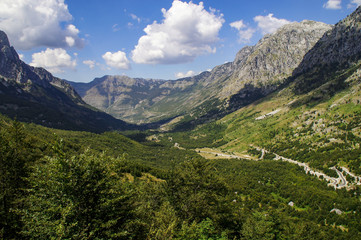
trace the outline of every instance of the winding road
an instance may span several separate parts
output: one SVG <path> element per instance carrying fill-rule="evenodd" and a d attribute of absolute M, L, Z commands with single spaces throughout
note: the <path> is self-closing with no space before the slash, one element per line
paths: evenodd
<path fill-rule="evenodd" d="M 274 153 L 270 152 L 265 149 L 255 146 L 251 146 L 258 150 L 262 152 L 260 159 L 255 159 L 248 155 L 235 155 L 218 152 L 220 151 L 200 150 L 201 149 L 195 150 L 199 153 L 202 153 L 214 155 L 219 157 L 239 159 L 258 160 L 263 160 L 265 153 L 271 153 L 275 155 L 274 160 L 279 160 L 295 164 L 303 168 L 306 174 L 314 175 L 321 179 L 328 181 L 328 185 L 332 186 L 336 189 L 340 189 L 346 187 L 348 187 L 349 183 L 346 179 L 342 172 L 344 172 L 354 178 L 356 185 L 361 185 L 361 176 L 358 176 L 352 173 L 345 167 L 341 167 L 342 171 L 340 171 L 335 167 L 330 168 L 336 171 L 338 178 L 328 176 L 324 173 L 320 172 L 319 170 L 311 169 L 307 163 L 299 162 L 295 160 L 284 157 Z"/>

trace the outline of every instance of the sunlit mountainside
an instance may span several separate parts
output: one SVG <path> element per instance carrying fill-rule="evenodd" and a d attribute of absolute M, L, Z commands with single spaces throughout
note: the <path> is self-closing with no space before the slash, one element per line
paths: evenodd
<path fill-rule="evenodd" d="M 195 75 L 173 80 L 135 78 L 122 75 L 105 75 L 88 83 L 74 82 L 58 78 L 44 68 L 27 65 L 11 44 L 6 31 L 0 31 L 0 239 L 164 239 L 187 240 L 210 239 L 224 240 L 248 239 L 361 239 L 361 6 L 335 25 L 308 20 L 294 22 L 269 16 L 255 16 L 254 21 L 275 21 L 283 25 L 268 32 L 253 46 L 247 46 L 238 51 L 234 60 Z M 211 52 L 219 30 L 225 20 L 223 15 L 213 8 L 205 11 L 203 3 L 184 2 L 175 0 L 169 9 L 162 9 L 164 21 L 149 23 L 133 52 L 133 62 L 158 64 L 189 60 L 201 55 L 195 47 Z M 156 42 L 160 44 L 169 36 L 163 32 L 181 21 L 179 8 L 189 15 L 184 24 L 200 20 L 216 24 L 212 41 L 200 37 L 197 42 L 188 42 L 190 33 L 173 40 L 173 48 L 158 46 L 151 52 L 143 51 L 160 31 L 166 37 Z M 75 26 L 70 24 L 55 38 L 64 38 L 62 44 L 81 46 L 84 42 Z M 247 38 L 246 31 L 257 31 L 241 21 L 235 21 L 229 26 L 238 30 L 240 37 Z M 130 64 L 124 52 L 120 51 L 115 55 L 110 52 L 103 57 L 115 65 L 114 56 L 130 69 Z M 64 1 L 56 1 L 63 14 L 63 21 L 68 22 L 71 16 Z M 14 5 L 5 1 L 4 16 L 11 7 L 27 6 L 29 12 L 33 11 L 31 6 L 19 1 Z M 324 9 L 342 9 L 341 1 L 328 1 L 323 5 Z M 36 38 L 24 43 L 20 38 L 13 42 L 24 49 L 40 40 Z M 123 9 L 134 20 L 126 27 L 131 28 L 145 20 Z M 51 4 L 36 0 L 43 8 L 36 8 L 40 17 Z M 186 54 L 182 57 L 171 54 L 181 47 Z M 90 60 L 83 64 L 95 67 L 98 63 Z M 120 25 L 113 24 L 113 32 L 119 31 Z M 52 42 L 51 36 L 43 36 L 45 42 Z M 10 18 L 0 18 L 0 26 Z M 350 1 L 349 9 L 359 2 Z M 195 49 L 190 55 L 188 49 Z M 188 24 L 185 29 L 194 27 Z"/>

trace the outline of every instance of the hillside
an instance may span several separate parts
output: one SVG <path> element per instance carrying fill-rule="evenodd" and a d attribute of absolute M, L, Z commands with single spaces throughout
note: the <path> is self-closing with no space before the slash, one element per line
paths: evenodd
<path fill-rule="evenodd" d="M 0 32 L 0 239 L 46 239 L 184 240 L 313 239 L 318 240 L 361 239 L 361 10 L 360 6 L 356 11 L 333 26 L 311 21 L 286 25 L 273 34 L 267 35 L 254 46 L 245 47 L 237 53 L 235 60 L 193 77 L 171 81 L 113 76 L 105 76 L 88 83 L 74 83 L 56 78 L 42 68 L 34 68 L 22 62 L 4 32 Z M 141 128 L 110 116 L 106 113 L 128 121 L 145 124 Z"/>
<path fill-rule="evenodd" d="M 130 128 L 132 126 L 120 120 L 114 118 L 86 104 L 71 86 L 66 82 L 58 78 L 54 77 L 45 69 L 32 67 L 21 61 L 15 49 L 11 46 L 5 33 L 0 30 L 0 112 L 12 118 L 16 118 L 21 121 L 32 122 L 55 128 L 78 130 L 86 130 L 99 132 L 109 130 Z"/>
<path fill-rule="evenodd" d="M 361 127 L 361 52 L 359 47 L 361 19 L 361 7 L 351 15 L 337 24 L 321 38 L 319 42 L 307 53 L 302 62 L 287 81 L 287 85 L 281 89 L 225 117 L 214 123 L 206 124 L 190 132 L 168 134 L 158 138 L 165 142 L 169 136 L 182 147 L 189 148 L 209 148 L 201 151 L 209 152 L 212 147 L 214 153 L 223 153 L 230 156 L 247 156 L 251 155 L 252 159 L 263 159 L 267 151 L 266 158 L 271 159 L 281 156 L 301 163 L 305 163 L 315 171 L 319 171 L 337 177 L 337 172 L 332 168 L 343 169 L 343 175 L 348 177 L 346 186 L 350 189 L 356 189 L 361 183 L 361 161 L 360 157 Z"/>
<path fill-rule="evenodd" d="M 194 152 L 149 142 L 137 143 L 115 132 L 99 134 L 51 129 L 33 124 L 22 124 L 0 116 L 0 167 L 5 171 L 1 176 L 0 187 L 6 191 L 0 192 L 0 210 L 2 217 L 0 221 L 0 236 L 5 239 L 19 239 L 28 238 L 45 239 L 55 237 L 71 238 L 78 235 L 92 239 L 106 238 L 123 239 L 157 239 L 160 235 L 168 239 L 200 239 L 204 238 L 225 239 L 249 239 L 266 234 L 273 240 L 278 236 L 287 239 L 293 239 L 301 236 L 306 239 L 323 239 L 331 236 L 335 239 L 360 238 L 359 220 L 361 211 L 359 202 L 360 188 L 349 191 L 336 191 L 317 179 L 307 175 L 295 165 L 267 160 L 259 161 L 251 161 L 244 159 L 224 159 L 215 161 L 203 159 Z"/>
<path fill-rule="evenodd" d="M 276 33 L 263 37 L 256 46 L 242 48 L 236 56 L 234 61 L 215 67 L 211 72 L 204 72 L 196 76 L 172 81 L 136 79 L 123 76 L 106 76 L 96 79 L 89 83 L 70 83 L 87 103 L 104 111 L 116 117 L 130 122 L 147 123 L 172 118 L 183 115 L 185 122 L 197 120 L 199 123 L 218 118 L 238 109 L 276 90 L 301 62 L 303 57 L 331 26 L 323 23 L 308 21 L 304 21 L 300 23 L 293 23 L 280 29 Z"/>

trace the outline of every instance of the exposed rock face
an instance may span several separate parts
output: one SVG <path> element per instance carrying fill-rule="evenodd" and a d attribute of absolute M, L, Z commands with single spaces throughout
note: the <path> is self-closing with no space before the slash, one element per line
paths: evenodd
<path fill-rule="evenodd" d="M 123 76 L 106 76 L 86 84 L 71 83 L 87 103 L 117 117 L 128 121 L 140 123 L 155 121 L 189 113 L 193 116 L 198 115 L 213 108 L 219 114 L 233 111 L 260 98 L 277 89 L 301 62 L 304 56 L 316 43 L 331 26 L 326 24 L 312 21 L 304 21 L 300 23 L 293 23 L 283 27 L 273 34 L 264 36 L 257 45 L 245 47 L 238 52 L 233 62 L 224 64 L 216 67 L 210 72 L 204 72 L 197 76 L 173 81 L 134 79 Z M 204 103 L 207 107 L 201 107 Z"/>
<path fill-rule="evenodd" d="M 322 37 L 313 49 L 306 54 L 300 66 L 296 69 L 295 74 L 299 74 L 308 71 L 316 66 L 327 65 L 335 65 L 349 64 L 359 60 L 361 56 L 361 46 L 360 42 L 361 38 L 361 6 L 353 12 L 353 13 L 343 20 L 338 23 Z"/>
<path fill-rule="evenodd" d="M 11 47 L 6 34 L 0 30 L 0 112 L 11 117 L 15 117 L 21 121 L 33 122 L 51 127 L 78 130 L 82 130 L 95 131 L 99 132 L 114 129 L 123 129 L 128 126 L 122 121 L 116 119 L 102 112 L 92 110 L 81 98 L 69 83 L 55 77 L 45 69 L 32 67 L 20 60 L 18 55 L 13 47 Z"/>
<path fill-rule="evenodd" d="M 149 122 L 154 120 L 156 121 L 164 117 L 163 114 L 167 114 L 167 112 L 163 113 L 159 111 L 152 112 L 152 107 L 173 94 L 185 91 L 193 86 L 197 80 L 193 78 L 187 78 L 176 81 L 171 81 L 136 78 L 131 78 L 124 76 L 105 76 L 101 78 L 97 78 L 90 83 L 75 83 L 71 82 L 72 85 L 79 93 L 87 103 L 102 110 L 116 117 L 139 123 Z M 150 117 L 150 121 L 144 121 Z"/>
<path fill-rule="evenodd" d="M 310 91 L 319 86 L 333 79 L 333 76 L 337 76 L 337 71 L 348 68 L 356 64 L 361 60 L 361 6 L 349 16 L 335 25 L 331 30 L 327 31 L 317 44 L 306 54 L 302 62 L 295 70 L 293 74 L 295 85 L 294 89 L 296 93 L 304 93 Z M 333 84 L 338 85 L 336 88 L 345 87 L 343 80 L 348 77 L 346 75 L 335 80 Z"/>
<path fill-rule="evenodd" d="M 323 23 L 311 21 L 303 21 L 300 23 L 294 23 L 286 25 L 273 34 L 267 35 L 260 40 L 257 45 L 247 51 L 248 54 L 238 53 L 234 63 L 236 66 L 233 74 L 220 94 L 223 97 L 231 96 L 242 90 L 245 85 L 251 85 L 265 90 L 267 95 L 267 89 L 273 90 L 283 82 L 287 77 L 291 76 L 292 72 L 301 62 L 305 54 L 317 43 L 324 33 L 332 28 L 331 26 Z"/>

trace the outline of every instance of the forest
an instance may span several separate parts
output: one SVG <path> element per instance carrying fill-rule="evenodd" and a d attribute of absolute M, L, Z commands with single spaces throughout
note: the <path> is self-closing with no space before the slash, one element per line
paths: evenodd
<path fill-rule="evenodd" d="M 342 189 L 336 190 L 315 177 L 306 175 L 300 167 L 288 163 L 269 160 L 257 161 L 238 159 L 227 159 L 207 160 L 198 155 L 195 151 L 178 149 L 166 144 L 146 141 L 140 133 L 133 133 L 133 138 L 144 139 L 138 142 L 124 136 L 118 132 L 107 132 L 100 134 L 52 129 L 32 124 L 26 124 L 1 116 L 0 123 L 0 202 L 0 239 L 223 239 L 361 239 L 361 207 L 360 200 L 361 190 L 359 186 L 351 190 Z M 221 131 L 223 127 L 216 125 L 209 127 Z"/>

